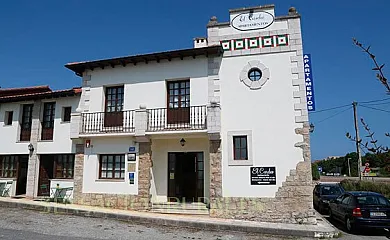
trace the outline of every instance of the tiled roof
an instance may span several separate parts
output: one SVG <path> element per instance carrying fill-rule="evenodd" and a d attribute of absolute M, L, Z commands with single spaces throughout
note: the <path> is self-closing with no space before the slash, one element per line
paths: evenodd
<path fill-rule="evenodd" d="M 7 89 L 0 89 L 0 103 L 16 102 L 41 99 L 56 98 L 74 96 L 81 95 L 81 88 L 75 88 L 63 90 L 59 90 L 53 91 L 47 86 L 40 86 L 36 87 L 21 88 Z M 7 93 L 11 92 L 14 94 L 6 94 L 2 95 L 2 93 Z M 41 90 L 35 92 L 30 90 L 34 90 L 32 89 Z"/>
<path fill-rule="evenodd" d="M 14 88 L 4 88 L 6 89 L 0 88 L 0 97 L 11 96 L 25 94 L 29 94 L 46 92 L 50 92 L 52 91 L 49 86 L 45 85 L 47 86 L 34 86 L 30 87 Z"/>

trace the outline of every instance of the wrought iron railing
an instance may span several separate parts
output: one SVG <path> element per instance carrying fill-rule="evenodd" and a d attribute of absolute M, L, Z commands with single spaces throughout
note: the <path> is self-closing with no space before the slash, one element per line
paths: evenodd
<path fill-rule="evenodd" d="M 207 128 L 206 122 L 207 118 L 207 106 L 190 106 L 192 107 L 176 108 L 168 108 L 148 109 L 148 120 L 147 131 L 164 131 L 187 130 L 202 130 Z"/>
<path fill-rule="evenodd" d="M 134 132 L 135 130 L 134 122 L 135 110 L 127 110 L 129 111 L 111 112 L 106 112 L 84 113 L 82 115 L 82 121 L 81 134 L 90 134 L 113 133 L 119 133 Z"/>

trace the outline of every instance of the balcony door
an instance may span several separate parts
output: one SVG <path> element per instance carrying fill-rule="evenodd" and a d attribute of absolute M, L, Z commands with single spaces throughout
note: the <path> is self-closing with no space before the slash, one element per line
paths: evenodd
<path fill-rule="evenodd" d="M 46 102 L 48 103 L 44 103 L 44 108 L 42 126 L 42 131 L 41 140 L 53 140 L 54 123 L 55 113 L 55 102 Z"/>
<path fill-rule="evenodd" d="M 168 98 L 167 117 L 167 124 L 185 124 L 190 122 L 190 80 L 185 80 L 183 81 L 173 81 L 167 82 L 167 93 Z"/>
<path fill-rule="evenodd" d="M 106 96 L 105 94 L 106 100 L 105 105 L 104 126 L 107 127 L 116 127 L 123 126 L 123 114 L 124 92 L 124 87 L 122 86 L 117 86 L 115 87 L 107 87 L 106 90 Z"/>
<path fill-rule="evenodd" d="M 30 141 L 31 131 L 32 122 L 32 118 L 33 104 L 24 104 L 22 110 L 21 128 L 20 137 L 20 141 Z"/>

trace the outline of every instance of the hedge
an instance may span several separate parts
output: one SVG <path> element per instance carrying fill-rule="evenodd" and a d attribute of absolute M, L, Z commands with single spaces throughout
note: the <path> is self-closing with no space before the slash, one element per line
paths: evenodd
<path fill-rule="evenodd" d="M 390 198 L 390 184 L 388 183 L 380 182 L 362 181 L 348 180 L 344 180 L 340 182 L 342 186 L 346 191 L 368 191 L 380 193 L 384 195 L 385 197 Z"/>

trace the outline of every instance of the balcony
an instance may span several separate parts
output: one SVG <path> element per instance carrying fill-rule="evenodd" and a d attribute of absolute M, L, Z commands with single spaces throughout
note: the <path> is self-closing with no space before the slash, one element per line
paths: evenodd
<path fill-rule="evenodd" d="M 118 112 L 111 112 L 79 113 L 72 113 L 72 130 L 71 135 L 76 136 L 80 135 L 108 134 L 123 133 L 136 134 L 148 132 L 175 131 L 207 130 L 207 106 L 192 106 L 187 108 L 169 108 L 147 109 L 141 109 Z M 80 129 L 78 132 L 76 128 Z"/>
<path fill-rule="evenodd" d="M 85 113 L 81 114 L 81 127 L 80 134 L 93 134 L 116 133 L 131 133 L 135 131 L 134 120 L 135 112 L 133 109 L 128 111 L 116 112 L 105 112 Z"/>
<path fill-rule="evenodd" d="M 151 132 L 162 131 L 167 131 L 190 130 L 202 130 L 207 129 L 207 106 L 193 106 L 186 108 L 170 108 L 148 109 L 147 112 L 148 117 L 147 122 L 147 131 Z"/>

